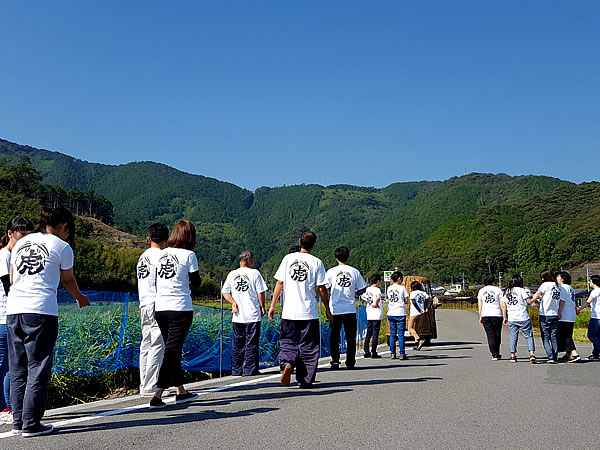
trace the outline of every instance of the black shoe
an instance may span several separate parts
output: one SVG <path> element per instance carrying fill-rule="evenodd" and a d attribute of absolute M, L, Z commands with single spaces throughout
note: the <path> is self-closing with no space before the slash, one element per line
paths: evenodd
<path fill-rule="evenodd" d="M 52 425 L 45 425 L 40 422 L 36 427 L 31 428 L 22 430 L 21 435 L 25 438 L 39 436 L 49 434 L 56 430 L 54 428 Z"/>
<path fill-rule="evenodd" d="M 401 357 L 402 360 L 408 360 L 409 358 L 406 354 L 402 354 Z"/>
<path fill-rule="evenodd" d="M 377 353 L 373 353 L 371 357 L 373 359 L 378 359 L 382 358 L 381 355 L 380 355 Z"/>
<path fill-rule="evenodd" d="M 199 395 L 196 393 L 187 392 L 185 393 L 180 395 L 176 395 L 176 399 L 175 404 L 180 404 L 190 402 L 195 400 L 199 398 Z"/>
<path fill-rule="evenodd" d="M 355 364 L 350 365 L 346 364 L 346 368 L 349 370 L 354 370 L 355 368 Z"/>
<path fill-rule="evenodd" d="M 332 370 L 338 370 L 340 367 L 340 363 L 338 362 L 331 362 L 330 365 Z"/>
<path fill-rule="evenodd" d="M 314 384 L 312 383 L 301 383 L 299 387 L 301 388 L 299 389 L 312 389 L 314 388 Z"/>
<path fill-rule="evenodd" d="M 390 359 L 397 359 L 397 358 L 396 354 L 391 354 Z"/>
<path fill-rule="evenodd" d="M 149 409 L 161 409 L 165 407 L 166 405 L 161 399 L 155 396 L 153 396 L 151 400 L 149 405 Z"/>
<path fill-rule="evenodd" d="M 371 358 L 372 356 L 373 355 L 369 352 L 364 352 L 363 356 L 366 358 Z"/>

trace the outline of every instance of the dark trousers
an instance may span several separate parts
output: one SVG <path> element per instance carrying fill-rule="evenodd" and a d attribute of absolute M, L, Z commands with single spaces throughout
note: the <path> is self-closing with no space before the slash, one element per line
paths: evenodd
<path fill-rule="evenodd" d="M 565 352 L 570 353 L 576 349 L 572 336 L 573 332 L 574 324 L 573 322 L 560 322 L 559 320 L 558 325 L 557 333 L 558 347 L 558 352 Z"/>
<path fill-rule="evenodd" d="M 500 355 L 501 336 L 502 332 L 503 317 L 482 317 L 481 320 L 487 337 L 489 349 L 493 357 Z"/>
<path fill-rule="evenodd" d="M 381 320 L 368 320 L 367 323 L 367 328 L 365 340 L 364 345 L 364 352 L 367 353 L 369 352 L 369 345 L 371 341 L 371 337 L 373 339 L 370 352 L 373 354 L 377 353 L 378 342 Z"/>
<path fill-rule="evenodd" d="M 333 315 L 331 323 L 330 342 L 330 351 L 333 364 L 334 363 L 339 363 L 340 357 L 340 351 L 339 344 L 342 325 L 344 326 L 347 347 L 346 356 L 346 367 L 354 367 L 356 360 L 356 339 L 357 321 L 355 312 L 350 314 L 345 314 Z"/>
<path fill-rule="evenodd" d="M 188 332 L 191 326 L 193 319 L 193 311 L 159 311 L 155 313 L 156 321 L 161 331 L 165 345 L 165 351 L 158 378 L 157 387 L 165 389 L 173 386 L 177 387 L 183 384 L 181 364 L 183 346 Z"/>
<path fill-rule="evenodd" d="M 17 314 L 7 316 L 8 353 L 9 357 L 10 387 L 10 400 L 14 422 L 13 429 L 33 430 L 38 427 L 46 408 L 48 385 L 51 374 L 54 348 L 58 333 L 58 316 L 38 314 Z"/>
<path fill-rule="evenodd" d="M 232 375 L 241 375 L 246 376 L 258 374 L 259 362 L 259 343 L 261 322 L 247 323 L 238 323 L 232 322 L 232 343 L 231 366 Z"/>
<path fill-rule="evenodd" d="M 304 384 L 309 384 L 314 382 L 318 365 L 320 336 L 320 328 L 318 319 L 308 320 L 292 320 L 282 319 L 281 324 L 279 361 L 281 366 L 288 364 L 296 368 L 296 378 L 299 383 Z"/>

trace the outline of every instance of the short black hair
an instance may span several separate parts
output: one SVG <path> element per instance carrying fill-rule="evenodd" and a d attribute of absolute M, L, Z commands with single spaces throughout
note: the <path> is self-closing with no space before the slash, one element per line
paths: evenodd
<path fill-rule="evenodd" d="M 491 273 L 486 273 L 483 278 L 483 284 L 487 286 L 489 285 L 493 285 L 495 282 L 495 276 Z"/>
<path fill-rule="evenodd" d="M 370 284 L 375 284 L 379 281 L 381 281 L 381 275 L 377 273 L 376 273 L 372 275 L 371 274 L 370 280 Z"/>
<path fill-rule="evenodd" d="M 401 271 L 394 271 L 391 276 L 391 279 L 395 282 L 399 281 L 398 280 L 402 281 L 404 277 Z"/>
<path fill-rule="evenodd" d="M 335 258 L 339 261 L 343 263 L 347 262 L 349 258 L 349 249 L 346 247 L 340 247 L 335 250 Z"/>
<path fill-rule="evenodd" d="M 293 253 L 300 252 L 301 250 L 301 246 L 299 245 L 295 245 L 290 248 L 288 253 Z"/>
<path fill-rule="evenodd" d="M 590 281 L 592 281 L 596 286 L 600 286 L 600 275 L 593 275 L 591 276 L 590 277 Z"/>
<path fill-rule="evenodd" d="M 302 235 L 300 239 L 300 245 L 303 249 L 308 250 L 309 250 L 313 249 L 315 244 L 316 244 L 317 236 L 314 232 L 309 231 L 305 231 Z"/>
<path fill-rule="evenodd" d="M 570 285 L 572 281 L 571 275 L 567 272 L 566 271 L 562 271 L 557 275 L 560 275 L 564 283 Z"/>
<path fill-rule="evenodd" d="M 152 242 L 157 243 L 161 243 L 167 241 L 169 237 L 169 231 L 166 225 L 157 222 L 152 224 L 149 228 L 149 237 Z"/>
<path fill-rule="evenodd" d="M 423 287 L 421 283 L 417 281 L 413 281 L 411 284 L 411 291 L 415 291 L 418 290 L 422 291 L 423 289 Z"/>

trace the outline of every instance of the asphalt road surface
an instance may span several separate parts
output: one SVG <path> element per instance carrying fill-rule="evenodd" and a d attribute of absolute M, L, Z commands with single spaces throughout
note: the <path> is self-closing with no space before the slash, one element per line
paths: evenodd
<path fill-rule="evenodd" d="M 491 361 L 483 331 L 473 311 L 437 310 L 439 340 L 419 351 L 408 348 L 409 361 L 391 360 L 381 345 L 382 360 L 359 359 L 355 370 L 329 370 L 328 359 L 323 359 L 314 390 L 301 390 L 294 381 L 287 388 L 280 385 L 278 372 L 272 370 L 255 377 L 231 377 L 187 386 L 202 395 L 197 402 L 176 406 L 170 402 L 164 410 L 147 410 L 148 400 L 134 396 L 48 411 L 44 422 L 54 424 L 59 431 L 51 435 L 27 439 L 7 433 L 8 427 L 0 425 L 0 449 L 95 449 L 158 448 L 190 449 L 313 448 L 570 448 L 599 448 L 600 362 L 546 364 L 541 343 L 536 339 L 538 365 L 530 365 L 522 335 L 518 351 L 521 361 L 512 364 L 507 360 Z M 508 357 L 508 335 L 506 327 L 501 351 Z M 582 344 L 577 347 L 583 356 L 591 354 L 591 346 Z"/>

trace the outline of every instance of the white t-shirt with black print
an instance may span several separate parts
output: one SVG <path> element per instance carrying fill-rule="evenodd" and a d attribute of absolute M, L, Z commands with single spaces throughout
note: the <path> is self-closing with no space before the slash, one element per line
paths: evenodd
<path fill-rule="evenodd" d="M 136 266 L 138 289 L 140 308 L 154 304 L 157 292 L 156 284 L 158 260 L 163 251 L 162 249 L 156 248 L 149 248 L 141 255 Z"/>
<path fill-rule="evenodd" d="M 423 291 L 419 290 L 411 291 L 410 298 L 410 316 L 417 316 L 425 312 L 425 302 L 429 299 L 429 295 Z M 418 310 L 413 303 L 413 302 L 417 304 L 419 308 Z M 418 312 L 420 308 L 422 312 Z"/>
<path fill-rule="evenodd" d="M 539 315 L 552 317 L 553 316 L 558 316 L 558 312 L 560 297 L 560 288 L 558 284 L 554 282 L 543 282 L 537 291 L 542 293 L 542 297 L 540 303 Z"/>
<path fill-rule="evenodd" d="M 373 321 L 382 320 L 382 310 L 381 291 L 379 287 L 373 286 L 369 286 L 365 292 L 361 297 L 365 300 L 366 306 L 366 316 L 368 321 Z M 380 298 L 378 306 L 374 307 L 378 297 Z"/>
<path fill-rule="evenodd" d="M 238 312 L 232 315 L 232 322 L 237 323 L 252 323 L 261 321 L 261 309 L 258 294 L 267 291 L 267 287 L 262 276 L 258 270 L 251 268 L 244 267 L 235 270 L 229 273 L 223 286 L 222 292 L 231 294 L 238 306 Z"/>
<path fill-rule="evenodd" d="M 406 316 L 406 300 L 409 296 L 407 291 L 405 287 L 397 284 L 392 284 L 387 289 L 387 296 L 388 306 L 387 315 L 394 317 L 402 316 Z"/>
<path fill-rule="evenodd" d="M 591 318 L 594 319 L 600 319 L 600 288 L 595 288 L 591 291 L 590 295 L 593 299 L 592 303 L 591 304 Z"/>
<path fill-rule="evenodd" d="M 10 261 L 11 255 L 10 251 L 6 248 L 2 248 L 0 251 L 0 278 L 6 275 L 10 275 Z M 4 288 L 1 282 L 0 285 L 0 324 L 6 324 L 6 311 L 7 297 Z"/>
<path fill-rule="evenodd" d="M 502 312 L 500 308 L 500 298 L 502 295 L 502 290 L 495 286 L 488 285 L 479 290 L 478 295 L 478 300 L 482 301 L 481 317 L 503 317 Z"/>
<path fill-rule="evenodd" d="M 55 235 L 42 233 L 31 233 L 18 241 L 12 251 L 11 256 L 13 283 L 9 292 L 7 304 L 7 315 L 28 313 L 58 316 L 57 291 L 60 280 L 61 270 L 67 270 L 73 268 L 74 258 L 73 251 L 69 244 Z"/>
<path fill-rule="evenodd" d="M 560 322 L 565 322 L 574 323 L 576 320 L 576 318 L 575 290 L 569 284 L 560 285 L 560 300 L 565 302 L 561 313 Z"/>
<path fill-rule="evenodd" d="M 530 318 L 527 309 L 527 304 L 526 300 L 529 296 L 523 287 L 514 287 L 508 294 L 504 293 L 501 298 L 501 301 L 506 304 L 508 322 L 523 322 L 531 319 Z"/>
<path fill-rule="evenodd" d="M 330 310 L 333 315 L 351 314 L 356 312 L 355 303 L 356 291 L 366 288 L 367 284 L 358 270 L 346 264 L 341 264 L 326 271 L 326 287 L 331 290 L 330 299 Z"/>
<path fill-rule="evenodd" d="M 157 294 L 155 302 L 155 311 L 193 311 L 193 308 L 189 283 L 189 274 L 198 271 L 198 262 L 195 253 L 189 250 L 180 248 L 168 248 L 163 251 L 158 259 L 157 272 Z"/>
<path fill-rule="evenodd" d="M 297 252 L 285 256 L 275 274 L 274 278 L 284 283 L 283 290 L 284 297 L 282 307 L 282 319 L 289 320 L 311 320 L 319 318 L 318 311 L 318 303 L 316 297 L 316 286 L 326 286 L 326 273 L 322 261 L 309 253 Z"/>

